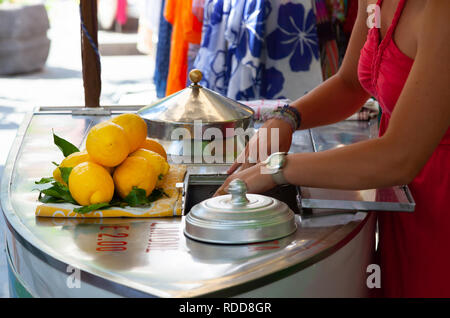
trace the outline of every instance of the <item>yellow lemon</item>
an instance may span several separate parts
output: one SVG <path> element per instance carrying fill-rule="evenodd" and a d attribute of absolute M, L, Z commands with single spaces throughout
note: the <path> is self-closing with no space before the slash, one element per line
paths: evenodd
<path fill-rule="evenodd" d="M 65 185 L 67 185 L 63 180 L 61 175 L 61 171 L 59 167 L 72 167 L 72 168 L 79 164 L 83 162 L 89 162 L 87 161 L 93 162 L 92 158 L 91 158 L 86 150 L 81 151 L 73 153 L 68 156 L 64 159 L 62 161 L 59 166 L 55 169 L 54 168 L 53 175 L 54 179 Z M 113 168 L 109 167 L 105 167 L 105 168 L 110 174 L 113 172 Z"/>
<path fill-rule="evenodd" d="M 65 185 L 67 184 L 63 181 L 59 167 L 74 167 L 80 163 L 90 161 L 92 161 L 87 151 L 79 151 L 81 152 L 76 152 L 71 154 L 64 159 L 62 161 L 59 166 L 53 172 L 53 176 L 55 180 Z"/>
<path fill-rule="evenodd" d="M 147 126 L 145 122 L 139 115 L 132 113 L 128 113 L 126 114 L 122 114 L 110 120 L 112 122 L 122 127 L 125 131 L 130 147 L 130 152 L 137 150 L 145 140 L 147 136 Z"/>
<path fill-rule="evenodd" d="M 147 160 L 147 159 L 140 157 L 128 157 L 124 162 L 115 169 L 113 176 L 114 183 L 117 191 L 121 198 L 125 198 L 129 194 L 133 187 L 137 187 L 146 191 L 146 195 L 149 196 L 155 187 L 158 176 L 153 168 Z"/>
<path fill-rule="evenodd" d="M 118 125 L 109 121 L 96 124 L 88 133 L 86 141 L 86 148 L 93 161 L 106 167 L 113 167 L 119 165 L 128 155 L 130 151 L 130 148 L 125 130 Z"/>
<path fill-rule="evenodd" d="M 99 203 L 110 202 L 114 194 L 114 184 L 113 179 L 107 170 L 103 167 L 95 163 L 87 161 L 76 165 L 72 170 L 69 177 L 69 189 L 72 196 L 80 205 L 89 205 Z"/>
<path fill-rule="evenodd" d="M 142 157 L 148 160 L 151 165 L 159 177 L 160 174 L 165 175 L 168 173 L 170 167 L 166 160 L 159 154 L 153 151 L 141 148 L 134 152 L 129 155 L 130 157 L 139 156 L 137 157 Z"/>
<path fill-rule="evenodd" d="M 143 143 L 141 144 L 140 148 L 143 148 L 148 150 L 153 151 L 159 154 L 164 157 L 164 158 L 167 162 L 167 154 L 163 146 L 159 143 L 158 142 L 147 137 Z"/>

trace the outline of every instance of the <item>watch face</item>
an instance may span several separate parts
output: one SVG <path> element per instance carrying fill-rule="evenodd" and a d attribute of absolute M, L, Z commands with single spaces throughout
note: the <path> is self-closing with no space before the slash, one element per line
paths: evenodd
<path fill-rule="evenodd" d="M 281 169 L 283 166 L 285 161 L 285 157 L 284 154 L 278 153 L 276 153 L 271 156 L 270 157 L 268 164 L 269 167 L 275 169 Z"/>

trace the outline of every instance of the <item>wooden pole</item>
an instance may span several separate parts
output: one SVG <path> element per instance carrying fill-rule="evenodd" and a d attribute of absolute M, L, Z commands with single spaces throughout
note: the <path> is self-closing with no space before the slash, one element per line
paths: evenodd
<path fill-rule="evenodd" d="M 97 0 L 80 0 L 81 35 L 82 63 L 83 80 L 85 96 L 85 107 L 100 107 L 101 80 L 101 73 L 100 56 L 98 50 L 98 43 Z"/>

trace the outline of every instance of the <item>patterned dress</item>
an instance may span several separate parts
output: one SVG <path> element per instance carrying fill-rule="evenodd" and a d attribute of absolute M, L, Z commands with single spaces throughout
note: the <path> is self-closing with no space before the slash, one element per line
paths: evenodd
<path fill-rule="evenodd" d="M 296 99 L 316 86 L 322 81 L 316 25 L 316 21 L 313 9 L 309 0 L 294 0 L 290 1 L 268 0 L 205 0 L 201 48 L 194 63 L 195 67 L 201 69 L 204 75 L 203 85 L 233 99 L 242 100 L 249 100 L 262 98 L 271 99 L 289 98 Z"/>

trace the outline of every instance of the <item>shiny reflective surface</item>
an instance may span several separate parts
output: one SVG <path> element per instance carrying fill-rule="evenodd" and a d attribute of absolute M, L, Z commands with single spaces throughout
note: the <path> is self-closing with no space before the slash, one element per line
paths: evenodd
<path fill-rule="evenodd" d="M 34 216 L 38 192 L 33 190 L 35 181 L 50 175 L 53 169 L 52 161 L 60 161 L 62 156 L 52 141 L 51 130 L 82 148 L 87 131 L 98 122 L 109 118 L 109 116 L 72 115 L 70 111 L 54 111 L 50 112 L 38 112 L 29 116 L 20 128 L 6 165 L 1 188 L 1 201 L 3 210 L 13 236 L 27 246 L 28 253 L 44 255 L 47 264 L 53 264 L 54 260 L 80 269 L 82 278 L 91 279 L 88 283 L 110 290 L 122 290 L 121 295 L 135 295 L 137 290 L 146 295 L 165 297 L 184 297 L 208 295 L 231 287 L 242 286 L 257 279 L 267 278 L 288 268 L 294 268 L 298 271 L 325 258 L 348 242 L 360 229 L 366 219 L 367 213 L 344 212 L 333 216 L 320 216 L 304 219 L 298 214 L 295 218 L 298 230 L 293 234 L 282 239 L 269 242 L 238 246 L 216 246 L 195 241 L 185 237 L 183 233 L 184 218 L 144 219 L 66 219 L 40 218 Z M 33 266 L 23 266 L 28 256 L 10 241 L 9 246 L 15 269 L 32 286 L 37 283 L 36 278 L 41 276 Z M 188 174 L 224 174 L 228 165 L 191 165 Z M 297 143 L 298 149 L 310 149 L 312 145 Z M 298 132 L 304 137 L 293 139 L 308 141 L 308 135 Z M 40 296 L 46 294 L 35 287 L 33 292 Z M 65 281 L 58 282 L 64 288 Z M 49 289 L 53 285 L 44 285 Z"/>
<path fill-rule="evenodd" d="M 365 121 L 351 121 L 349 120 L 340 122 L 337 124 L 324 126 L 311 129 L 311 134 L 312 144 L 315 152 L 326 150 L 342 147 L 342 146 L 374 138 L 378 136 L 378 127 L 377 120 Z"/>
<path fill-rule="evenodd" d="M 211 140 L 218 139 L 218 133 L 222 135 L 220 139 L 233 137 L 235 134 L 233 130 L 239 128 L 246 129 L 252 125 L 253 110 L 242 104 L 201 86 L 195 82 L 191 86 L 139 110 L 138 114 L 148 122 L 148 135 L 153 138 L 168 140 L 178 140 L 177 135 L 182 134 L 185 139 L 206 140 Z M 191 77 L 200 78 L 202 77 L 194 73 L 199 70 L 192 70 Z M 209 128 L 209 132 L 205 131 Z"/>
<path fill-rule="evenodd" d="M 293 213 L 286 204 L 275 199 L 261 194 L 246 194 L 247 189 L 244 182 L 239 179 L 235 179 L 230 183 L 229 190 L 230 194 L 210 198 L 203 201 L 194 206 L 186 217 L 184 233 L 190 238 L 204 242 L 222 244 L 245 244 L 268 241 L 282 238 L 291 234 L 296 230 L 296 226 Z"/>
<path fill-rule="evenodd" d="M 324 189 L 301 187 L 301 203 L 303 208 L 314 209 L 354 210 L 357 211 L 384 211 L 413 212 L 415 208 L 415 203 L 409 190 L 406 186 L 398 186 L 389 188 L 374 190 L 373 189 L 367 190 L 352 191 L 328 189 Z"/>
<path fill-rule="evenodd" d="M 384 189 L 374 189 L 355 191 L 351 191 L 302 187 L 301 194 L 302 207 L 309 209 L 323 209 L 365 211 L 386 211 L 413 212 L 415 208 L 415 202 L 407 186 L 397 186 Z M 368 122 L 364 121 L 343 121 L 337 124 L 315 128 L 311 130 L 311 138 L 314 151 L 322 151 L 342 147 L 354 143 L 374 138 L 378 136 L 378 127 L 376 119 Z"/>

